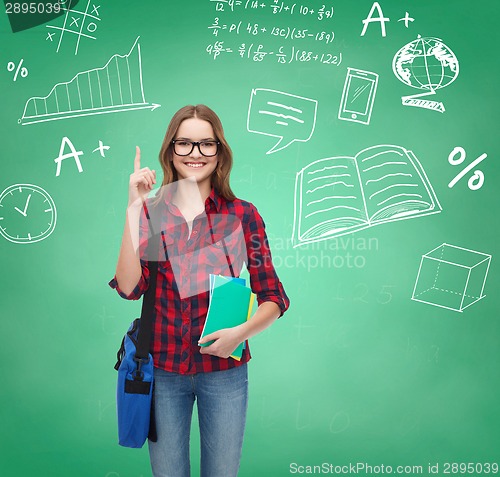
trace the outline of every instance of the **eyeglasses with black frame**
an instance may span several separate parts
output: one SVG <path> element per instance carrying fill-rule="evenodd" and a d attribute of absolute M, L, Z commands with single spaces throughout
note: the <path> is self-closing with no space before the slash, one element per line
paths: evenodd
<path fill-rule="evenodd" d="M 179 156 L 187 156 L 191 154 L 195 146 L 197 146 L 201 154 L 206 157 L 211 157 L 217 154 L 220 142 L 215 140 L 209 140 L 196 142 L 183 139 L 173 139 L 172 142 L 175 153 Z"/>

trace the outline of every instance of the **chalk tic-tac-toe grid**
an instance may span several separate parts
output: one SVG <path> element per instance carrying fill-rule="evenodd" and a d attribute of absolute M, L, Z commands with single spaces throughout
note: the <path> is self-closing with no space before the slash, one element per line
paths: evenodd
<path fill-rule="evenodd" d="M 97 38 L 94 35 L 98 27 L 98 24 L 101 20 L 99 11 L 100 6 L 88 0 L 84 11 L 77 10 L 72 8 L 72 0 L 67 0 L 62 7 L 66 10 L 62 27 L 47 24 L 47 28 L 61 31 L 56 51 L 59 52 L 65 34 L 76 37 L 75 54 L 78 54 L 79 45 L 82 37 L 94 40 Z M 53 37 L 57 32 L 52 33 L 48 32 L 47 40 L 54 41 Z"/>

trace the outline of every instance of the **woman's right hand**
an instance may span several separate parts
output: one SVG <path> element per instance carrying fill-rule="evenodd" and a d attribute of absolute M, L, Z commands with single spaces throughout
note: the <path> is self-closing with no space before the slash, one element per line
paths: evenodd
<path fill-rule="evenodd" d="M 136 145 L 136 153 L 134 161 L 134 172 L 130 175 L 129 184 L 129 206 L 134 205 L 138 205 L 142 206 L 142 204 L 146 199 L 149 193 L 153 188 L 154 184 L 156 184 L 156 171 L 145 167 L 141 168 L 140 161 L 140 148 Z"/>

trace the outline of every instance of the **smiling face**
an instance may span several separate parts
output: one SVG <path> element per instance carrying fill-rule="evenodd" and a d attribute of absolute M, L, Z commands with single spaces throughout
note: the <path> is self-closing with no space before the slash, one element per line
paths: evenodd
<path fill-rule="evenodd" d="M 179 179 L 185 179 L 190 177 L 194 177 L 201 191 L 210 193 L 211 185 L 211 177 L 217 166 L 218 159 L 217 155 L 209 157 L 203 156 L 196 145 L 188 156 L 180 156 L 176 154 L 174 149 L 172 161 Z M 178 129 L 174 139 L 177 140 L 183 139 L 187 141 L 199 142 L 208 141 L 217 141 L 213 129 L 209 122 L 195 117 L 183 120 Z"/>

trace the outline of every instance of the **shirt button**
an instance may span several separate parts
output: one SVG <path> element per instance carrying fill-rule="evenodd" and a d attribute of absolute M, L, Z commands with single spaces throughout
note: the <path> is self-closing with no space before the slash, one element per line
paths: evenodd
<path fill-rule="evenodd" d="M 198 233 L 197 229 L 196 231 L 195 229 L 192 233 L 193 235 L 197 235 Z"/>

